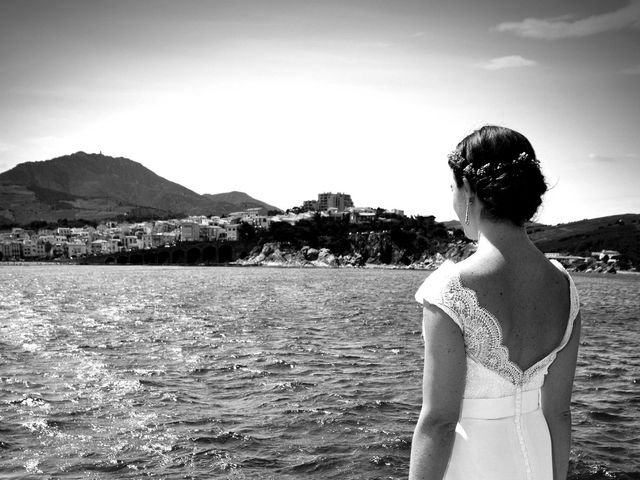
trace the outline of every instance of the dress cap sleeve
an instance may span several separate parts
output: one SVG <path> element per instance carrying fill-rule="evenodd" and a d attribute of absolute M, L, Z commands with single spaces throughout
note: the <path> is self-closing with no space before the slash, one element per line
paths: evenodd
<path fill-rule="evenodd" d="M 560 262 L 556 260 L 551 260 L 551 263 L 563 273 L 567 279 L 569 285 L 570 303 L 570 308 L 569 317 L 565 334 L 559 347 L 558 350 L 562 349 L 569 341 L 573 328 L 574 321 L 578 314 L 580 307 L 578 291 L 572 278 Z"/>
<path fill-rule="evenodd" d="M 456 265 L 448 259 L 424 281 L 415 294 L 416 301 L 422 305 L 426 302 L 435 306 L 443 310 L 463 331 L 463 320 L 458 310 L 455 305 L 453 293 L 456 289 L 459 282 Z"/>

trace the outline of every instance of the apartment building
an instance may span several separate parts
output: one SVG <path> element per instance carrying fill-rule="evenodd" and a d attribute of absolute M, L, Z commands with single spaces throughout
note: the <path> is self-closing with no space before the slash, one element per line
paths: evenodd
<path fill-rule="evenodd" d="M 326 192 L 318 194 L 317 207 L 318 211 L 327 211 L 331 208 L 336 208 L 340 212 L 344 211 L 348 208 L 354 206 L 353 202 L 350 195 L 345 193 L 339 193 Z"/>

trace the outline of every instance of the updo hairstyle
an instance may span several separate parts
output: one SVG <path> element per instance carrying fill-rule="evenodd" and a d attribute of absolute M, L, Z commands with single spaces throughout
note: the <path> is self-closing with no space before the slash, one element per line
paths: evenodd
<path fill-rule="evenodd" d="M 541 197 L 548 189 L 533 148 L 528 140 L 521 134 L 508 128 L 495 126 L 484 126 L 464 138 L 457 146 L 455 151 L 450 154 L 448 163 L 452 170 L 458 187 L 463 186 L 463 178 L 467 179 L 472 190 L 484 206 L 482 213 L 495 220 L 508 220 L 519 227 L 532 218 L 542 201 Z"/>

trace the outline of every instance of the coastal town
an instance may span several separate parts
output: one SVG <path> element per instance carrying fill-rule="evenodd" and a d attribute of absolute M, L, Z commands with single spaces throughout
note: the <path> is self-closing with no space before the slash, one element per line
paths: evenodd
<path fill-rule="evenodd" d="M 0 232 L 0 261 L 7 262 L 40 261 L 79 261 L 91 257 L 169 247 L 188 242 L 235 242 L 241 240 L 243 227 L 258 231 L 269 231 L 274 224 L 283 223 L 293 226 L 304 220 L 310 220 L 318 216 L 323 218 L 346 221 L 353 225 L 363 226 L 370 224 L 383 215 L 401 219 L 405 217 L 403 210 L 385 210 L 369 207 L 356 207 L 348 193 L 318 193 L 317 200 L 305 200 L 301 206 L 291 208 L 285 212 L 269 211 L 262 207 L 253 207 L 219 216 L 194 215 L 181 218 L 142 221 L 112 220 L 77 226 L 59 225 L 36 228 L 13 227 L 8 231 Z M 613 273 L 619 270 L 622 256 L 619 251 L 602 249 L 586 255 L 573 255 L 561 252 L 545 252 L 547 257 L 558 261 L 573 271 Z M 253 259 L 243 260 L 242 264 L 261 265 L 264 250 Z M 458 238 L 447 252 L 455 251 L 459 257 L 462 249 Z M 429 257 L 426 266 L 435 266 L 433 257 Z M 453 226 L 447 233 L 452 238 L 456 237 Z M 424 258 L 418 265 L 425 266 Z M 266 257 L 266 264 L 273 263 Z M 275 248 L 269 245 L 267 250 Z"/>
<path fill-rule="evenodd" d="M 172 245 L 181 242 L 230 242 L 239 240 L 239 227 L 245 223 L 256 229 L 269 229 L 273 223 L 284 222 L 293 225 L 302 220 L 311 218 L 315 215 L 339 219 L 348 218 L 351 223 L 361 224 L 372 221 L 377 215 L 377 209 L 366 207 L 355 207 L 349 194 L 326 192 L 318 194 L 317 200 L 304 201 L 302 206 L 293 208 L 285 212 L 265 212 L 264 208 L 250 208 L 220 216 L 190 216 L 182 218 L 136 222 L 120 221 L 106 221 L 91 225 L 72 227 L 64 226 L 34 229 L 15 227 L 6 232 L 0 232 L 0 261 L 78 259 L 91 255 L 101 255 L 136 250 L 143 250 Z M 404 217 L 404 211 L 387 209 L 386 213 Z"/>

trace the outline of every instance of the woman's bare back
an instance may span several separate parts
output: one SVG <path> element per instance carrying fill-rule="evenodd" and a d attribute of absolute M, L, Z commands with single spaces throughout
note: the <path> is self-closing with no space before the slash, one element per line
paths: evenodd
<path fill-rule="evenodd" d="M 509 359 L 524 371 L 545 357 L 560 344 L 566 329 L 570 310 L 569 284 L 565 275 L 552 264 L 538 251 L 527 253 L 509 261 L 495 252 L 489 255 L 473 256 L 460 264 L 460 277 L 463 285 L 475 291 L 481 306 L 495 317 L 501 327 L 504 346 L 509 350 Z"/>

